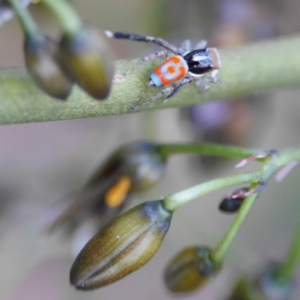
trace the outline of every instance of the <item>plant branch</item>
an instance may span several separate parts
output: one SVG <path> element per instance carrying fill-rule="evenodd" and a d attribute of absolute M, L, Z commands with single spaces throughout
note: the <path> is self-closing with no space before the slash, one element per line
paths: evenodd
<path fill-rule="evenodd" d="M 231 225 L 218 244 L 212 251 L 210 257 L 215 264 L 221 265 L 224 258 L 228 250 L 239 230 L 245 220 L 258 196 L 259 190 L 257 189 L 261 183 L 266 184 L 272 175 L 279 169 L 294 160 L 300 160 L 300 148 L 291 147 L 277 152 L 273 151 L 272 154 L 266 156 L 257 171 L 240 174 L 237 174 L 220 178 L 205 182 L 169 196 L 163 199 L 163 205 L 166 210 L 173 212 L 186 203 L 199 197 L 222 188 L 238 184 L 245 183 L 251 184 L 249 191 L 254 192 L 244 199 L 242 204 L 238 212 Z M 294 272 L 299 259 L 300 239 L 300 223 L 297 231 L 295 240 L 291 248 L 286 261 L 282 266 L 278 273 L 279 277 L 290 279 Z"/>
<path fill-rule="evenodd" d="M 174 212 L 183 205 L 195 199 L 210 193 L 221 189 L 226 187 L 254 182 L 259 182 L 263 175 L 261 171 L 254 171 L 252 172 L 236 174 L 224 177 L 211 180 L 189 188 L 171 195 L 165 198 L 163 202 L 165 208 L 169 211 Z"/>
<path fill-rule="evenodd" d="M 171 195 L 164 198 L 163 203 L 164 207 L 169 211 L 173 212 L 183 205 L 195 199 L 212 192 L 227 187 L 247 183 L 251 184 L 260 183 L 267 183 L 270 177 L 279 169 L 283 167 L 291 161 L 300 160 L 300 147 L 296 148 L 292 147 L 286 149 L 280 150 L 277 154 L 271 155 L 266 157 L 260 167 L 255 171 L 244 173 L 236 174 L 211 180 L 197 185 L 181 191 Z"/>
<path fill-rule="evenodd" d="M 42 4 L 54 14 L 61 24 L 62 27 L 64 32 L 70 35 L 75 34 L 81 29 L 82 25 L 81 21 L 75 10 L 68 3 L 63 0 L 41 0 Z"/>
<path fill-rule="evenodd" d="M 68 101 L 64 102 L 59 102 L 38 90 L 25 70 L 17 69 L 0 69 L 0 124 L 9 124 L 48 121 L 83 118 L 120 114 L 132 112 L 131 108 L 134 104 L 147 99 L 157 92 L 156 88 L 147 86 L 148 76 L 158 62 L 144 63 L 140 68 L 128 76 L 124 83 L 115 83 L 109 98 L 102 102 L 95 101 L 78 88 L 74 89 Z M 239 97 L 280 87 L 300 85 L 300 35 L 257 43 L 234 48 L 221 49 L 222 68 L 219 73 L 222 83 L 217 85 L 211 85 L 211 90 L 206 93 L 200 92 L 194 83 L 184 88 L 166 104 L 159 100 L 151 106 L 151 109 L 184 106 L 213 100 Z M 134 61 L 130 60 L 126 61 L 121 60 L 116 62 L 117 74 L 121 74 L 128 70 Z M 150 107 L 143 107 L 143 111 L 149 109 Z"/>
<path fill-rule="evenodd" d="M 38 29 L 27 10 L 27 8 L 22 6 L 19 0 L 9 0 L 8 2 L 10 3 L 13 8 L 18 19 L 25 34 L 31 36 L 39 36 L 39 34 L 40 34 Z"/>
<path fill-rule="evenodd" d="M 246 158 L 253 155 L 259 153 L 259 150 L 227 145 L 214 144 L 210 143 L 181 143 L 177 144 L 157 144 L 158 151 L 163 157 L 167 158 L 172 155 L 179 154 L 185 154 L 189 153 L 194 154 L 207 155 L 220 157 L 227 158 Z"/>
<path fill-rule="evenodd" d="M 250 211 L 258 196 L 258 194 L 254 194 L 244 199 L 242 204 L 231 225 L 224 235 L 220 242 L 218 244 L 212 251 L 210 256 L 214 263 L 218 264 L 222 264 L 224 258 L 227 252 L 239 230 L 241 226 L 245 220 Z M 255 185 L 254 184 L 251 188 L 255 187 Z"/>

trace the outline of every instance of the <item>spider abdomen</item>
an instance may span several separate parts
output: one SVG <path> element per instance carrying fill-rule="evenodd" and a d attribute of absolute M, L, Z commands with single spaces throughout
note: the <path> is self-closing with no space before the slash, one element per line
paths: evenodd
<path fill-rule="evenodd" d="M 170 84 L 178 80 L 186 75 L 188 71 L 188 66 L 185 60 L 182 56 L 176 55 L 177 56 L 173 56 L 160 65 L 150 74 L 150 78 L 149 85 L 153 85 L 159 87 Z"/>

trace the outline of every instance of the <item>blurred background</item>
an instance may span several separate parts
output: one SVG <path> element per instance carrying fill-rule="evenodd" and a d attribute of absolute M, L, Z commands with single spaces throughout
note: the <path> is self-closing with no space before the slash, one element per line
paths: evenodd
<path fill-rule="evenodd" d="M 167 262 L 184 247 L 197 244 L 215 247 L 232 220 L 232 216 L 218 212 L 219 201 L 232 190 L 222 190 L 196 200 L 177 211 L 173 218 L 171 227 L 161 248 L 154 258 L 143 268 L 122 280 L 107 287 L 89 292 L 76 291 L 69 283 L 69 271 L 73 261 L 74 236 L 63 235 L 59 231 L 49 236 L 45 231 L 45 220 L 50 207 L 70 191 L 75 190 L 82 186 L 97 167 L 114 149 L 127 142 L 140 139 L 166 143 L 173 142 L 206 141 L 233 144 L 262 149 L 278 148 L 299 144 L 299 89 L 288 88 L 232 101 L 221 101 L 185 109 L 171 109 L 154 112 L 80 120 L 5 126 L 0 126 L 0 241 L 0 298 L 12 300 L 109 299 L 172 299 L 162 283 L 162 273 Z M 177 45 L 185 39 L 191 39 L 193 45 L 202 39 L 207 39 L 209 45 L 223 47 L 248 43 L 261 39 L 287 35 L 299 32 L 300 26 L 299 20 L 300 2 L 296 0 L 256 0 L 103 0 L 69 1 L 81 16 L 84 21 L 104 29 L 154 36 L 160 36 Z M 252 274 L 267 260 L 281 260 L 287 251 L 297 224 L 300 209 L 299 184 L 300 169 L 296 168 L 282 183 L 270 181 L 268 188 L 263 191 L 233 244 L 225 261 L 222 272 L 203 289 L 193 294 L 180 297 L 186 299 L 223 300 L 229 295 L 235 280 L 242 273 Z M 192 155 L 173 156 L 168 162 L 165 176 L 157 186 L 143 195 L 137 195 L 130 205 L 147 200 L 154 200 L 207 180 L 235 173 L 236 160 L 226 161 Z M 0 65 L 3 68 L 24 66 L 22 49 L 23 37 L 18 23 L 13 19 L 0 29 Z M 108 40 L 116 59 L 140 58 L 156 50 L 155 45 L 123 41 Z M 58 37 L 59 29 L 53 17 L 39 5 L 32 5 L 30 10 L 41 29 L 54 37 Z M 254 163 L 242 170 L 254 170 L 258 165 Z M 294 299 L 300 299 L 300 288 L 295 292 Z"/>

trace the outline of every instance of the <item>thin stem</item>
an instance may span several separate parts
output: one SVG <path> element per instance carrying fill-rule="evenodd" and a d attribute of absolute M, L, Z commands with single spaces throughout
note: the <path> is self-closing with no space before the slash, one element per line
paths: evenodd
<path fill-rule="evenodd" d="M 217 246 L 212 251 L 210 256 L 211 258 L 217 265 L 222 263 L 223 259 L 226 254 L 236 235 L 247 216 L 251 209 L 254 203 L 258 196 L 258 194 L 255 194 L 245 198 L 240 208 L 229 228 Z M 256 185 L 252 185 L 251 188 L 255 188 Z"/>
<path fill-rule="evenodd" d="M 167 197 L 163 200 L 163 204 L 165 208 L 169 211 L 173 212 L 186 203 L 199 197 L 217 190 L 223 188 L 240 184 L 255 182 L 259 182 L 262 177 L 262 172 L 260 171 L 251 172 L 242 174 L 237 174 L 225 177 L 214 179 L 200 184 L 179 192 Z"/>
<path fill-rule="evenodd" d="M 17 16 L 26 35 L 28 35 L 32 37 L 34 36 L 38 36 L 39 35 L 39 31 L 35 23 L 28 12 L 28 10 L 24 7 L 21 5 L 19 0 L 8 0 L 11 5 L 13 8 Z"/>
<path fill-rule="evenodd" d="M 288 253 L 285 261 L 277 270 L 276 275 L 278 278 L 282 278 L 287 280 L 290 281 L 294 277 L 296 268 L 297 268 L 299 262 L 300 256 L 300 222 L 299 222 L 294 238 L 294 239 Z"/>
<path fill-rule="evenodd" d="M 296 146 L 298 147 L 291 147 L 281 150 L 280 149 L 280 153 L 277 157 L 277 163 L 279 167 L 283 167 L 284 166 L 288 163 L 292 161 L 299 161 L 300 159 L 300 147 Z"/>
<path fill-rule="evenodd" d="M 42 0 L 41 2 L 54 14 L 61 24 L 65 33 L 69 35 L 71 35 L 75 34 L 79 31 L 82 26 L 82 23 L 79 17 L 74 9 L 67 3 L 63 0 Z"/>
<path fill-rule="evenodd" d="M 246 158 L 253 155 L 257 154 L 260 150 L 256 150 L 238 147 L 226 145 L 213 144 L 207 143 L 184 143 L 186 144 L 181 143 L 181 144 L 158 144 L 158 150 L 161 155 L 167 158 L 168 157 L 175 154 L 182 154 L 193 153 L 206 155 L 222 157 L 229 158 Z"/>
<path fill-rule="evenodd" d="M 284 149 L 279 151 L 278 154 L 267 156 L 262 164 L 257 171 L 233 175 L 225 177 L 215 179 L 208 181 L 187 189 L 174 194 L 167 197 L 163 200 L 164 207 L 169 211 L 173 212 L 180 207 L 186 203 L 206 194 L 207 194 L 225 187 L 248 183 L 258 183 L 262 182 L 266 184 L 271 176 L 279 169 L 291 161 L 300 160 L 300 148 L 291 147 L 291 148 Z"/>
<path fill-rule="evenodd" d="M 163 200 L 163 204 L 166 209 L 172 212 L 184 204 L 198 197 L 224 187 L 245 183 L 251 183 L 250 190 L 253 190 L 262 183 L 266 184 L 275 171 L 292 161 L 299 160 L 300 158 L 300 148 L 291 147 L 280 151 L 273 151 L 273 155 L 267 155 L 264 159 L 263 163 L 257 171 L 229 176 L 212 180 L 198 185 L 167 197 Z M 211 253 L 211 258 L 216 265 L 220 265 L 224 258 L 239 229 L 246 218 L 258 196 L 258 192 L 245 198 L 238 212 L 231 225 L 219 243 Z M 290 279 L 294 272 L 300 256 L 300 224 L 295 239 L 295 240 L 288 255 L 288 257 L 285 263 L 280 270 L 280 276 Z"/>

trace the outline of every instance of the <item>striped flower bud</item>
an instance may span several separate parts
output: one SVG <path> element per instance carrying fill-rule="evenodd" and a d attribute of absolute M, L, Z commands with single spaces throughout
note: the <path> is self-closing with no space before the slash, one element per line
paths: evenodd
<path fill-rule="evenodd" d="M 141 204 L 125 212 L 118 216 L 109 223 L 96 235 L 86 244 L 77 257 L 70 271 L 70 282 L 78 289 L 86 290 L 98 288 L 112 283 L 126 276 L 142 267 L 152 258 L 159 248 L 169 228 L 172 216 L 170 212 L 166 211 L 163 206 L 161 200 L 156 201 L 152 201 Z"/>
<path fill-rule="evenodd" d="M 85 91 L 94 98 L 99 100 L 107 97 L 110 91 L 114 67 L 112 60 L 102 33 L 98 30 L 86 27 L 83 27 L 80 31 L 72 35 L 64 34 L 60 42 L 59 51 L 57 56 L 63 68 L 74 81 Z"/>
<path fill-rule="evenodd" d="M 186 248 L 176 255 L 170 262 L 167 266 L 164 276 L 164 281 L 166 286 L 171 292 L 178 293 L 182 293 L 191 292 L 204 286 L 209 280 L 213 276 L 217 273 L 221 266 L 218 266 L 211 260 L 210 255 L 211 250 L 209 248 L 202 246 L 194 246 Z"/>
<path fill-rule="evenodd" d="M 37 34 L 39 35 L 33 36 L 26 35 L 25 40 L 24 47 L 25 61 L 27 69 L 30 74 L 40 88 L 49 95 L 55 98 L 63 100 L 67 98 L 71 91 L 72 86 L 72 82 L 68 77 L 61 69 L 54 57 L 57 47 L 56 43 L 48 37 L 41 34 Z"/>
<path fill-rule="evenodd" d="M 242 203 L 246 196 L 243 196 L 243 194 L 248 192 L 249 190 L 249 188 L 247 187 L 236 190 L 233 194 L 232 194 L 228 196 L 224 199 L 221 202 L 219 206 L 219 210 L 225 213 L 234 213 L 238 211 Z M 235 195 L 241 195 L 237 197 L 232 197 Z"/>
<path fill-rule="evenodd" d="M 164 172 L 166 164 L 166 160 L 159 153 L 155 144 L 142 141 L 136 141 L 124 145 L 112 153 L 110 156 L 94 173 L 83 189 L 77 200 L 72 202 L 68 207 L 65 207 L 66 201 L 62 201 L 55 205 L 49 213 L 51 219 L 50 231 L 65 225 L 76 227 L 85 220 L 95 216 L 98 226 L 96 232 L 121 211 L 130 199 L 133 192 L 141 192 L 145 191 L 157 183 L 161 178 Z"/>

